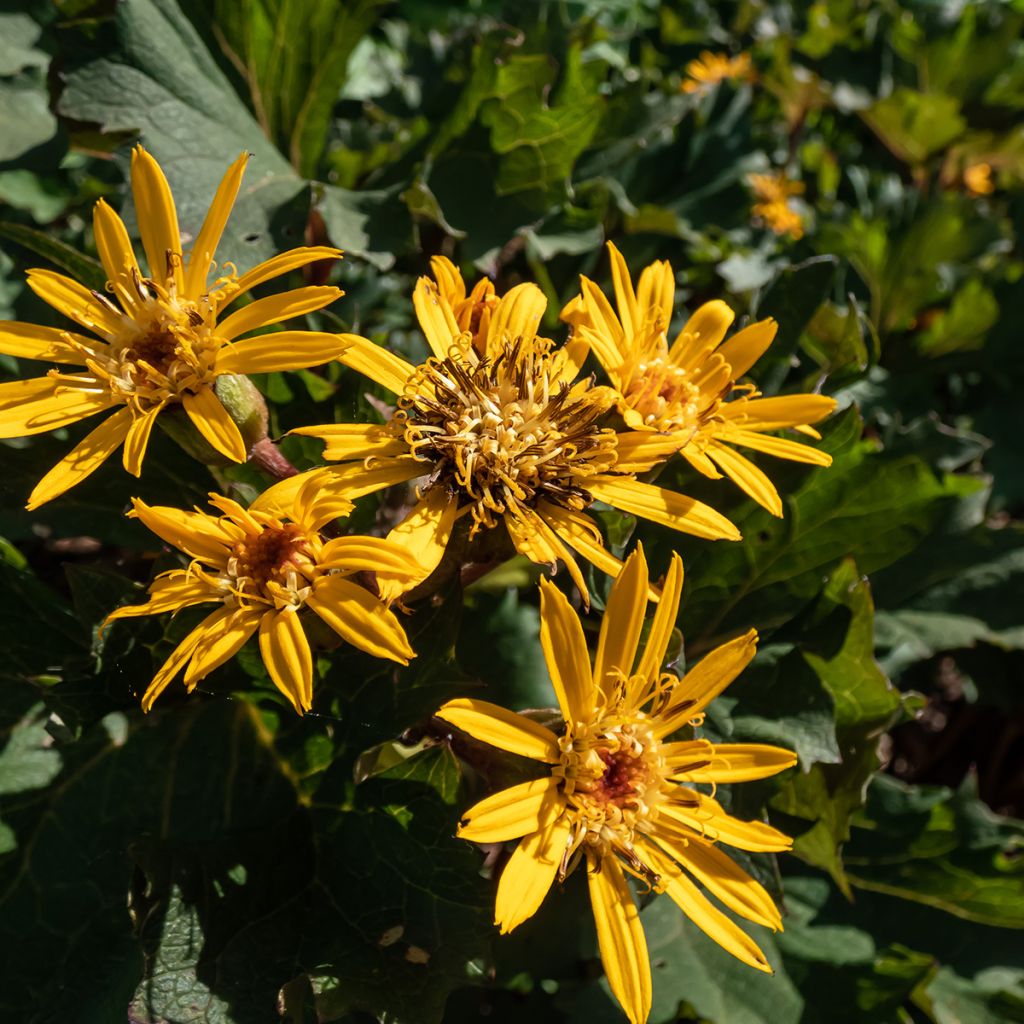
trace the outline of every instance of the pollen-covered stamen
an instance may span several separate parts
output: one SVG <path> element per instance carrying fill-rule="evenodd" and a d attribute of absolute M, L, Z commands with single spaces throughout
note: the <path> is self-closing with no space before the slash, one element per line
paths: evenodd
<path fill-rule="evenodd" d="M 309 594 L 311 581 L 319 574 L 316 563 L 317 542 L 295 524 L 285 524 L 272 520 L 256 533 L 248 533 L 234 544 L 223 578 L 234 595 L 242 601 L 266 602 L 277 607 L 301 605 Z"/>
<path fill-rule="evenodd" d="M 649 361 L 639 362 L 623 392 L 626 405 L 640 414 L 645 425 L 659 430 L 696 431 L 701 419 L 701 390 L 691 380 L 686 370 L 669 362 L 667 358 L 656 358 Z"/>
<path fill-rule="evenodd" d="M 571 400 L 569 385 L 556 385 L 549 353 L 515 342 L 492 361 L 454 349 L 447 359 L 429 361 L 413 381 L 400 403 L 391 427 L 402 433 L 414 456 L 434 464 L 429 485 L 442 485 L 468 499 L 475 530 L 496 525 L 497 517 L 519 504 L 532 505 L 542 497 L 574 510 L 584 510 L 593 500 L 586 488 L 586 478 L 613 468 L 615 461 L 615 434 L 594 424 L 607 405 L 592 394 Z"/>
<path fill-rule="evenodd" d="M 637 835 L 648 832 L 667 793 L 669 769 L 646 714 L 636 711 L 627 717 L 614 710 L 590 725 L 577 724 L 561 740 L 562 753 L 559 765 L 551 771 L 560 780 L 573 826 L 570 844 L 560 868 L 562 877 L 570 870 L 576 851 L 583 850 L 598 858 L 614 850 L 643 877 L 648 876 L 633 848 Z"/>

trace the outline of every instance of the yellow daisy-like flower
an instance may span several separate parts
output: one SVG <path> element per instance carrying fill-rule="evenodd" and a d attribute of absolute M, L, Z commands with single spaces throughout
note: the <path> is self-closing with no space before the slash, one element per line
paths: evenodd
<path fill-rule="evenodd" d="M 732 447 L 737 445 L 786 459 L 827 467 L 832 461 L 828 454 L 789 439 L 767 435 L 786 427 L 816 438 L 820 436 L 809 426 L 832 413 L 836 402 L 828 396 L 805 394 L 762 398 L 754 385 L 737 383 L 768 348 L 776 335 L 777 323 L 769 318 L 750 325 L 724 340 L 735 315 L 726 303 L 717 300 L 700 305 L 670 345 L 666 334 L 674 310 L 675 278 L 669 262 L 658 261 L 643 269 L 635 290 L 625 260 L 614 244 L 608 243 L 617 309 L 592 280 L 581 278 L 582 292 L 562 316 L 574 320 L 576 334 L 588 342 L 614 387 L 619 409 L 627 426 L 638 432 L 650 432 L 670 441 L 669 452 L 678 451 L 697 471 L 714 480 L 726 474 L 751 497 L 775 515 L 782 516 L 782 499 L 765 473 Z"/>
<path fill-rule="evenodd" d="M 596 501 L 704 538 L 740 538 L 734 526 L 716 511 L 692 499 L 634 479 L 634 471 L 665 451 L 666 441 L 647 432 L 618 432 L 602 425 L 601 418 L 615 403 L 614 393 L 586 378 L 577 380 L 589 346 L 580 338 L 560 348 L 536 333 L 547 303 L 536 284 L 520 284 L 498 299 L 489 285 L 478 285 L 468 296 L 460 272 L 446 258 L 432 261 L 437 281 L 421 277 L 414 292 L 414 309 L 434 356 L 418 367 L 362 337 L 343 335 L 348 347 L 340 359 L 394 393 L 398 407 L 387 425 L 339 424 L 305 427 L 292 431 L 326 441 L 325 459 L 350 463 L 336 473 L 337 485 L 351 497 L 422 477 L 417 504 L 394 536 L 420 556 L 424 579 L 440 562 L 457 519 L 471 517 L 470 535 L 503 525 L 519 553 L 541 564 L 565 563 L 584 596 L 587 591 L 573 551 L 613 576 L 622 566 L 604 547 L 599 530 L 586 511 Z M 301 481 L 293 477 L 274 486 L 260 500 L 261 505 L 287 499 Z M 381 593 L 391 599 L 400 593 L 399 584 L 384 582 Z"/>
<path fill-rule="evenodd" d="M 714 53 L 710 51 L 703 51 L 699 57 L 689 62 L 686 67 L 686 78 L 681 85 L 681 91 L 691 94 L 704 91 L 725 80 L 752 81 L 754 76 L 750 54 L 745 52 L 733 57 L 724 53 Z"/>
<path fill-rule="evenodd" d="M 795 764 L 796 756 L 778 747 L 750 744 L 715 744 L 700 738 L 669 740 L 681 727 L 699 725 L 709 702 L 724 690 L 754 656 L 757 636 L 754 630 L 713 650 L 681 679 L 661 669 L 678 610 L 683 578 L 682 560 L 674 556 L 642 655 L 638 651 L 649 589 L 648 572 L 642 549 L 635 551 L 612 587 L 592 667 L 580 621 L 559 589 L 541 580 L 541 642 L 564 723 L 557 731 L 485 701 L 464 698 L 447 703 L 437 714 L 446 722 L 496 747 L 541 762 L 542 775 L 483 799 L 465 814 L 458 835 L 484 844 L 521 840 L 499 878 L 494 921 L 505 934 L 537 912 L 555 879 L 562 880 L 584 859 L 602 959 L 611 989 L 634 1024 L 645 1022 L 651 1006 L 651 977 L 646 944 L 627 874 L 670 896 L 698 926 L 730 953 L 759 970 L 771 970 L 762 952 L 698 887 L 740 916 L 772 929 L 781 929 L 781 919 L 770 895 L 719 848 L 722 843 L 747 851 L 789 850 L 791 839 L 766 824 L 737 820 L 697 787 L 766 778 Z"/>
<path fill-rule="evenodd" d="M 218 376 L 303 368 L 335 359 L 345 346 L 336 335 L 313 332 L 287 332 L 237 341 L 244 333 L 322 308 L 344 293 L 336 287 L 304 287 L 252 302 L 220 320 L 225 308 L 249 289 L 313 261 L 340 258 L 340 250 L 307 246 L 278 255 L 238 277 L 230 263 L 222 264 L 222 275 L 208 283 L 214 255 L 241 183 L 248 155 L 243 153 L 226 172 L 187 259 L 183 255 L 176 210 L 166 178 L 154 159 L 139 145 L 132 153 L 132 190 L 149 273 L 144 276 L 121 218 L 101 199 L 94 208 L 95 241 L 108 281 L 105 295 L 51 270 L 29 270 L 28 286 L 51 306 L 96 336 L 22 323 L 0 321 L 0 353 L 83 369 L 51 370 L 46 376 L 0 384 L 0 438 L 19 437 L 45 432 L 118 407 L 39 482 L 27 501 L 31 510 L 56 497 L 93 472 L 123 442 L 123 467 L 138 477 L 155 417 L 170 405 L 180 404 L 203 437 L 219 452 L 238 463 L 247 460 L 246 442 L 212 389 Z"/>
<path fill-rule="evenodd" d="M 796 241 L 802 238 L 804 233 L 804 220 L 800 213 L 789 203 L 791 197 L 803 194 L 805 188 L 804 183 L 790 180 L 783 171 L 769 174 L 751 173 L 747 180 L 753 190 L 757 201 L 751 209 L 752 216 L 778 235 L 787 234 Z"/>
<path fill-rule="evenodd" d="M 141 703 L 146 712 L 182 668 L 189 693 L 200 680 L 229 659 L 258 631 L 260 651 L 271 679 L 300 714 L 312 708 L 312 653 L 301 623 L 302 609 L 309 609 L 344 640 L 374 656 L 405 664 L 415 655 L 398 620 L 381 600 L 349 578 L 355 573 L 380 571 L 400 576 L 417 572 L 417 562 L 405 549 L 386 540 L 362 535 L 325 539 L 321 528 L 351 510 L 351 501 L 322 490 L 314 476 L 297 493 L 286 516 L 245 509 L 229 498 L 211 494 L 211 503 L 221 514 L 216 516 L 169 507 L 151 507 L 135 498 L 133 512 L 152 532 L 193 559 L 187 568 L 164 572 L 152 582 L 146 604 L 118 608 L 104 622 L 177 610 L 214 601 L 218 606 L 175 649 L 145 691 Z"/>
<path fill-rule="evenodd" d="M 979 162 L 966 167 L 962 174 L 964 185 L 972 195 L 979 196 L 992 194 L 995 189 L 995 184 L 992 178 L 992 166 L 986 162 Z"/>

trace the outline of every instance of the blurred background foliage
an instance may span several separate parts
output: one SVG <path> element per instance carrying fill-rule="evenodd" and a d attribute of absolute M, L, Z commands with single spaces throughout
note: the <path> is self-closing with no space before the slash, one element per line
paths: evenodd
<path fill-rule="evenodd" d="M 778 521 L 734 491 L 674 471 L 678 486 L 717 505 L 743 529 L 743 545 L 708 544 L 605 516 L 613 548 L 642 539 L 657 570 L 678 545 L 687 564 L 680 663 L 749 625 L 762 632 L 762 654 L 707 719 L 711 737 L 772 741 L 798 750 L 800 769 L 734 793 L 736 813 L 768 816 L 797 838 L 794 856 L 751 856 L 746 864 L 782 901 L 786 932 L 758 935 L 777 972 L 768 978 L 740 966 L 659 898 L 643 909 L 655 970 L 654 1024 L 691 1020 L 719 1024 L 971 1024 L 1024 1020 L 1024 539 L 1022 236 L 1024 229 L 1024 3 L 947 0 L 441 2 L 437 0 L 62 0 L 0 9 L 0 317 L 52 322 L 22 282 L 27 266 L 55 265 L 97 281 L 89 211 L 100 195 L 125 210 L 128 144 L 141 139 L 168 172 L 186 230 L 194 230 L 224 168 L 244 148 L 255 155 L 220 253 L 243 269 L 284 246 L 329 240 L 348 254 L 333 276 L 348 294 L 311 327 L 356 330 L 416 356 L 424 351 L 408 297 L 434 253 L 507 287 L 531 278 L 549 294 L 549 329 L 583 273 L 608 283 L 603 240 L 615 239 L 635 271 L 656 257 L 672 260 L 684 308 L 723 296 L 744 316 L 776 316 L 780 338 L 756 371 L 765 393 L 824 387 L 843 408 L 825 429 L 832 469 L 777 468 L 787 516 Z M 577 877 L 512 937 L 499 940 L 489 922 L 495 859 L 452 837 L 460 808 L 518 768 L 438 741 L 429 715 L 445 698 L 473 692 L 523 709 L 552 703 L 538 643 L 534 569 L 513 562 L 461 593 L 456 586 L 417 608 L 408 629 L 420 657 L 403 671 L 345 649 L 324 655 L 314 714 L 296 720 L 246 653 L 189 700 L 171 694 L 144 719 L 136 696 L 188 623 L 149 621 L 97 635 L 98 621 L 172 560 L 123 510 L 132 492 L 151 502 L 189 504 L 216 487 L 250 498 L 263 483 L 251 469 L 209 472 L 159 437 L 138 484 L 111 462 L 76 491 L 30 515 L 20 509 L 33 481 L 69 447 L 64 436 L 3 442 L 0 520 L 0 831 L 1 1008 L 6 1020 L 106 1022 L 299 1022 L 615 1022 Z M 377 414 L 365 382 L 335 366 L 262 379 L 278 435 L 294 425 Z M 780 235 L 754 213 L 750 173 L 784 173 L 802 230 Z M 703 51 L 751 55 L 753 74 L 685 92 L 686 66 Z M 385 530 L 394 506 L 362 500 L 354 526 Z M 296 463 L 314 464 L 317 445 L 284 441 Z"/>

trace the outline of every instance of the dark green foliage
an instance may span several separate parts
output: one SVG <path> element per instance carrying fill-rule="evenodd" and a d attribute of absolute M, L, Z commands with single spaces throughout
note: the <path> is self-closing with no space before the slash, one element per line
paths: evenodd
<path fill-rule="evenodd" d="M 89 216 L 103 195 L 135 225 L 126 172 L 130 144 L 141 141 L 167 171 L 185 233 L 193 238 L 224 169 L 244 149 L 254 155 L 219 254 L 242 269 L 300 243 L 339 245 L 347 260 L 326 273 L 348 293 L 307 327 L 361 332 L 416 360 L 425 354 L 409 295 L 438 252 L 504 289 L 534 279 L 549 297 L 548 334 L 583 273 L 610 285 L 603 240 L 614 239 L 633 269 L 667 258 L 677 275 L 677 328 L 698 303 L 721 296 L 745 319 L 774 316 L 780 336 L 752 373 L 766 395 L 822 389 L 841 409 L 822 429 L 828 470 L 758 459 L 784 496 L 785 517 L 774 518 L 725 481 L 707 482 L 673 462 L 659 479 L 720 508 L 743 530 L 743 543 L 695 541 L 606 511 L 597 514 L 616 553 L 642 540 L 656 575 L 678 548 L 687 567 L 677 649 L 681 668 L 751 626 L 762 637 L 758 660 L 708 712 L 712 739 L 778 743 L 799 753 L 799 769 L 717 794 L 740 817 L 765 817 L 795 837 L 794 855 L 742 860 L 784 907 L 785 933 L 751 929 L 776 971 L 763 976 L 734 961 L 661 897 L 642 909 L 654 967 L 653 1024 L 996 1024 L 1024 1020 L 1024 534 L 1022 236 L 1024 63 L 1020 4 L 824 0 L 820 3 L 560 0 L 550 3 L 300 0 L 64 0 L 0 14 L 0 316 L 57 324 L 23 283 L 25 268 L 48 265 L 102 288 Z M 190 620 L 136 619 L 98 634 L 103 617 L 177 560 L 124 512 L 131 497 L 188 507 L 216 488 L 248 501 L 267 481 L 253 468 L 208 470 L 156 435 L 139 481 L 112 460 L 82 486 L 30 515 L 21 508 L 34 483 L 85 431 L 78 427 L 3 444 L 0 466 L 0 1017 L 29 1024 L 237 1024 L 338 1022 L 602 1024 L 622 1019 L 602 977 L 581 879 L 573 875 L 517 933 L 501 939 L 491 924 L 496 859 L 453 837 L 462 810 L 489 789 L 523 777 L 523 763 L 448 736 L 431 714 L 448 698 L 469 694 L 524 710 L 554 703 L 539 643 L 535 567 L 516 559 L 463 590 L 455 579 L 404 621 L 419 657 L 405 670 L 344 648 L 319 650 L 314 712 L 299 721 L 278 697 L 252 644 L 187 697 L 177 685 L 144 717 L 137 698 Z M 302 423 L 380 419 L 380 390 L 335 365 L 261 379 L 275 437 Z M 748 174 L 773 169 L 802 182 L 803 238 L 780 237 L 752 221 Z M 751 53 L 758 78 L 684 94 L 685 66 L 703 50 Z M 398 504 L 361 500 L 352 528 L 381 534 L 395 520 Z M 320 445 L 290 437 L 284 449 L 303 468 L 317 463 Z M 963 172 L 987 163 L 994 191 L 972 195 Z M 594 578 L 587 631 L 596 636 L 607 585 Z M 0 356 L 4 379 L 46 370 Z"/>

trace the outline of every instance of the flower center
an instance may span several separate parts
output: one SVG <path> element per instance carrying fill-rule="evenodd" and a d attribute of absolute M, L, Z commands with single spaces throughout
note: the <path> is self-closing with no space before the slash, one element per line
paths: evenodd
<path fill-rule="evenodd" d="M 569 811 L 574 820 L 574 833 L 569 850 L 583 848 L 597 855 L 604 855 L 613 849 L 632 863 L 640 864 L 632 848 L 637 834 L 647 832 L 658 813 L 668 769 L 657 740 L 645 715 L 638 713 L 628 721 L 615 720 L 577 728 L 563 738 L 560 764 L 551 771 L 563 780 L 563 790 Z M 563 875 L 568 869 L 568 857 L 562 862 Z"/>
<path fill-rule="evenodd" d="M 259 533 L 248 534 L 236 542 L 227 565 L 225 580 L 230 586 L 230 590 L 244 603 L 246 599 L 268 602 L 276 607 L 301 605 L 309 594 L 311 581 L 318 574 L 313 546 L 301 528 L 294 524 L 266 525 Z"/>
<path fill-rule="evenodd" d="M 673 364 L 666 358 L 657 357 L 652 360 L 638 363 L 624 392 L 627 407 L 639 413 L 645 425 L 658 430 L 696 431 L 699 419 L 701 390 L 691 379 L 686 370 Z"/>
<path fill-rule="evenodd" d="M 435 465 L 428 485 L 443 484 L 453 493 L 461 491 L 470 507 L 474 522 L 473 531 L 496 525 L 496 517 L 519 505 L 533 506 L 541 497 L 578 511 L 587 508 L 593 500 L 585 486 L 587 477 L 610 470 L 615 464 L 615 433 L 595 426 L 595 420 L 607 407 L 603 389 L 593 389 L 572 400 L 569 385 L 554 383 L 552 360 L 546 352 L 515 342 L 492 361 L 477 358 L 473 351 L 453 352 L 447 359 L 428 361 L 399 403 L 391 428 L 401 431 L 414 456 Z"/>

